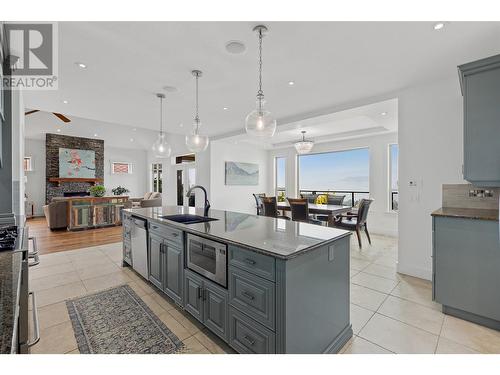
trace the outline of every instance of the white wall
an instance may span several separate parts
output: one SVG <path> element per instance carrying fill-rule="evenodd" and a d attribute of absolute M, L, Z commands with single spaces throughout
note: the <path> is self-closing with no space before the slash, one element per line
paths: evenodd
<path fill-rule="evenodd" d="M 462 99 L 457 76 L 455 79 L 434 82 L 402 91 L 398 95 L 399 101 L 399 251 L 398 270 L 403 273 L 431 280 L 431 255 L 432 243 L 431 212 L 441 206 L 441 186 L 446 183 L 463 183 L 462 171 L 463 155 L 463 128 Z M 409 181 L 417 181 L 417 187 L 409 187 Z"/>
<path fill-rule="evenodd" d="M 210 158 L 210 176 L 211 206 L 216 209 L 227 210 L 255 214 L 255 201 L 252 195 L 254 193 L 266 192 L 268 187 L 268 152 L 257 148 L 239 143 L 220 141 L 215 141 L 211 143 Z M 225 185 L 225 161 L 254 163 L 259 165 L 259 184 L 256 186 L 243 186 Z"/>
<path fill-rule="evenodd" d="M 341 141 L 320 143 L 315 145 L 312 153 L 318 153 L 334 151 L 340 151 L 364 147 L 368 147 L 370 151 L 370 173 L 369 184 L 370 196 L 374 201 L 370 208 L 368 222 L 370 232 L 394 236 L 397 236 L 397 214 L 389 211 L 389 193 L 388 144 L 397 143 L 397 133 L 391 133 L 382 135 L 359 138 Z M 275 182 L 275 157 L 286 157 L 286 183 L 287 195 L 293 197 L 298 196 L 297 178 L 297 154 L 294 148 L 290 147 L 285 149 L 273 150 L 269 152 L 268 169 L 268 179 L 269 183 L 267 188 L 268 194 L 273 194 Z"/>
<path fill-rule="evenodd" d="M 105 143 L 104 154 L 104 185 L 107 190 L 107 194 L 111 195 L 112 194 L 111 190 L 119 185 L 128 189 L 131 192 L 125 193 L 131 197 L 142 197 L 148 189 L 149 173 L 147 166 L 147 151 L 143 150 L 128 149 L 112 147 L 107 147 Z M 132 164 L 132 174 L 111 174 L 111 162 L 124 162 Z"/>
<path fill-rule="evenodd" d="M 32 156 L 32 161 L 33 171 L 26 172 L 27 182 L 26 181 L 25 191 L 28 197 L 28 200 L 34 202 L 34 212 L 36 216 L 43 216 L 43 205 L 45 204 L 46 182 L 46 175 L 45 171 L 46 167 L 45 141 L 32 139 L 25 139 L 25 156 Z"/>
<path fill-rule="evenodd" d="M 119 185 L 126 187 L 131 191 L 128 194 L 132 197 L 138 197 L 143 196 L 148 189 L 149 173 L 147 167 L 147 151 L 143 150 L 107 147 L 105 143 L 104 154 L 104 185 L 107 190 L 107 194 L 112 194 L 111 189 Z M 27 177 L 26 190 L 29 200 L 34 202 L 35 208 L 35 216 L 43 216 L 43 206 L 45 203 L 45 187 L 46 181 L 45 166 L 46 162 L 45 155 L 45 141 L 34 139 L 25 139 L 25 156 L 31 156 L 33 164 L 33 171 L 25 173 Z M 110 174 L 110 165 L 111 161 L 130 162 L 133 166 L 133 174 L 129 175 Z"/>

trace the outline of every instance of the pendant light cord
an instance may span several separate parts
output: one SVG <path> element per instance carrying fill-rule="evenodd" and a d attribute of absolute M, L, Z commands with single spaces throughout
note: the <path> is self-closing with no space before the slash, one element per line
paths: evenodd
<path fill-rule="evenodd" d="M 163 99 L 164 98 L 160 97 L 160 136 L 164 135 L 163 134 L 163 104 Z"/>
<path fill-rule="evenodd" d="M 199 109 L 198 90 L 199 92 L 198 84 L 199 74 L 196 74 L 196 95 L 195 106 L 196 110 L 195 119 L 196 133 L 198 132 L 199 128 L 199 121 L 200 123 L 199 114 Z"/>
<path fill-rule="evenodd" d="M 262 29 L 259 29 L 259 89 L 257 94 L 257 98 L 259 102 L 259 110 L 262 111 L 262 103 L 264 96 L 262 88 L 262 42 L 263 36 Z"/>

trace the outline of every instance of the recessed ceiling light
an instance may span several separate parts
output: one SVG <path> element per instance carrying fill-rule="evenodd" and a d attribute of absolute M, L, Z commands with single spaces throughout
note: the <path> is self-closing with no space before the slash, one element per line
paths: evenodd
<path fill-rule="evenodd" d="M 381 114 L 382 116 L 386 116 L 387 114 L 387 112 L 382 112 Z"/>
<path fill-rule="evenodd" d="M 294 81 L 290 81 L 289 80 L 288 85 L 292 86 L 296 83 Z"/>
<path fill-rule="evenodd" d="M 172 93 L 172 92 L 176 92 L 179 90 L 175 87 L 173 86 L 169 86 L 167 85 L 162 87 L 164 91 Z"/>
<path fill-rule="evenodd" d="M 81 62 L 75 62 L 75 66 L 76 64 L 79 68 L 83 69 L 87 68 L 87 65 Z"/>
<path fill-rule="evenodd" d="M 97 137 L 99 135 L 96 133 L 95 132 L 94 137 Z"/>
<path fill-rule="evenodd" d="M 183 123 L 181 123 L 180 122 L 179 127 L 183 127 Z"/>
<path fill-rule="evenodd" d="M 69 103 L 68 100 L 63 100 L 63 104 L 68 104 Z"/>
<path fill-rule="evenodd" d="M 135 132 L 137 129 L 135 128 L 131 129 Z"/>
<path fill-rule="evenodd" d="M 443 22 L 439 22 L 435 24 L 434 24 L 433 28 L 435 29 L 433 30 L 440 30 L 444 28 L 445 24 Z"/>
<path fill-rule="evenodd" d="M 231 53 L 232 54 L 241 54 L 245 52 L 246 51 L 246 47 L 244 43 L 240 41 L 234 40 L 227 42 L 225 46 L 227 52 Z"/>
<path fill-rule="evenodd" d="M 229 108 L 227 107 L 223 107 L 223 110 L 227 111 Z"/>
<path fill-rule="evenodd" d="M 55 131 L 60 132 L 61 132 L 61 129 L 58 129 Z"/>
<path fill-rule="evenodd" d="M 134 142 L 134 139 L 132 138 L 130 138 L 130 142 Z"/>

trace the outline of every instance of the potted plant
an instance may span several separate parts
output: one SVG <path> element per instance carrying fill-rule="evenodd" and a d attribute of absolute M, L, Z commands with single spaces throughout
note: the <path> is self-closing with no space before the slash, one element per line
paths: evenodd
<path fill-rule="evenodd" d="M 90 194 L 95 197 L 102 197 L 105 195 L 106 191 L 105 187 L 102 185 L 94 185 L 96 186 L 92 186 L 89 190 Z"/>
<path fill-rule="evenodd" d="M 121 186 L 119 186 L 112 189 L 112 193 L 117 196 L 120 196 L 124 194 L 129 192 L 129 190 L 128 189 Z"/>

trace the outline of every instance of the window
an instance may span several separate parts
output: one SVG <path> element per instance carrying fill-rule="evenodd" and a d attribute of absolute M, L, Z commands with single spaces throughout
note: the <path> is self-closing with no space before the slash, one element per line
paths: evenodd
<path fill-rule="evenodd" d="M 132 174 L 132 165 L 131 163 L 123 162 L 112 162 L 111 169 L 111 173 L 114 174 Z"/>
<path fill-rule="evenodd" d="M 152 188 L 153 192 L 157 192 L 162 193 L 162 163 L 153 163 L 152 166 Z"/>
<path fill-rule="evenodd" d="M 23 166 L 23 168 L 25 172 L 29 171 L 33 171 L 32 157 L 24 157 Z"/>
<path fill-rule="evenodd" d="M 286 197 L 286 157 L 275 157 L 275 174 L 276 172 L 275 181 L 275 192 L 278 202 L 285 201 Z"/>
<path fill-rule="evenodd" d="M 397 144 L 390 144 L 389 147 L 389 200 L 390 210 L 394 211 L 398 211 L 399 200 L 398 199 L 398 158 L 399 150 Z"/>
<path fill-rule="evenodd" d="M 298 155 L 298 172 L 299 176 L 298 185 L 300 195 L 315 194 L 319 194 L 317 201 L 319 203 L 326 203 L 326 195 L 345 196 L 342 205 L 356 205 L 360 198 L 369 198 L 369 172 L 370 156 L 368 148 L 362 148 L 349 150 L 314 154 Z"/>

